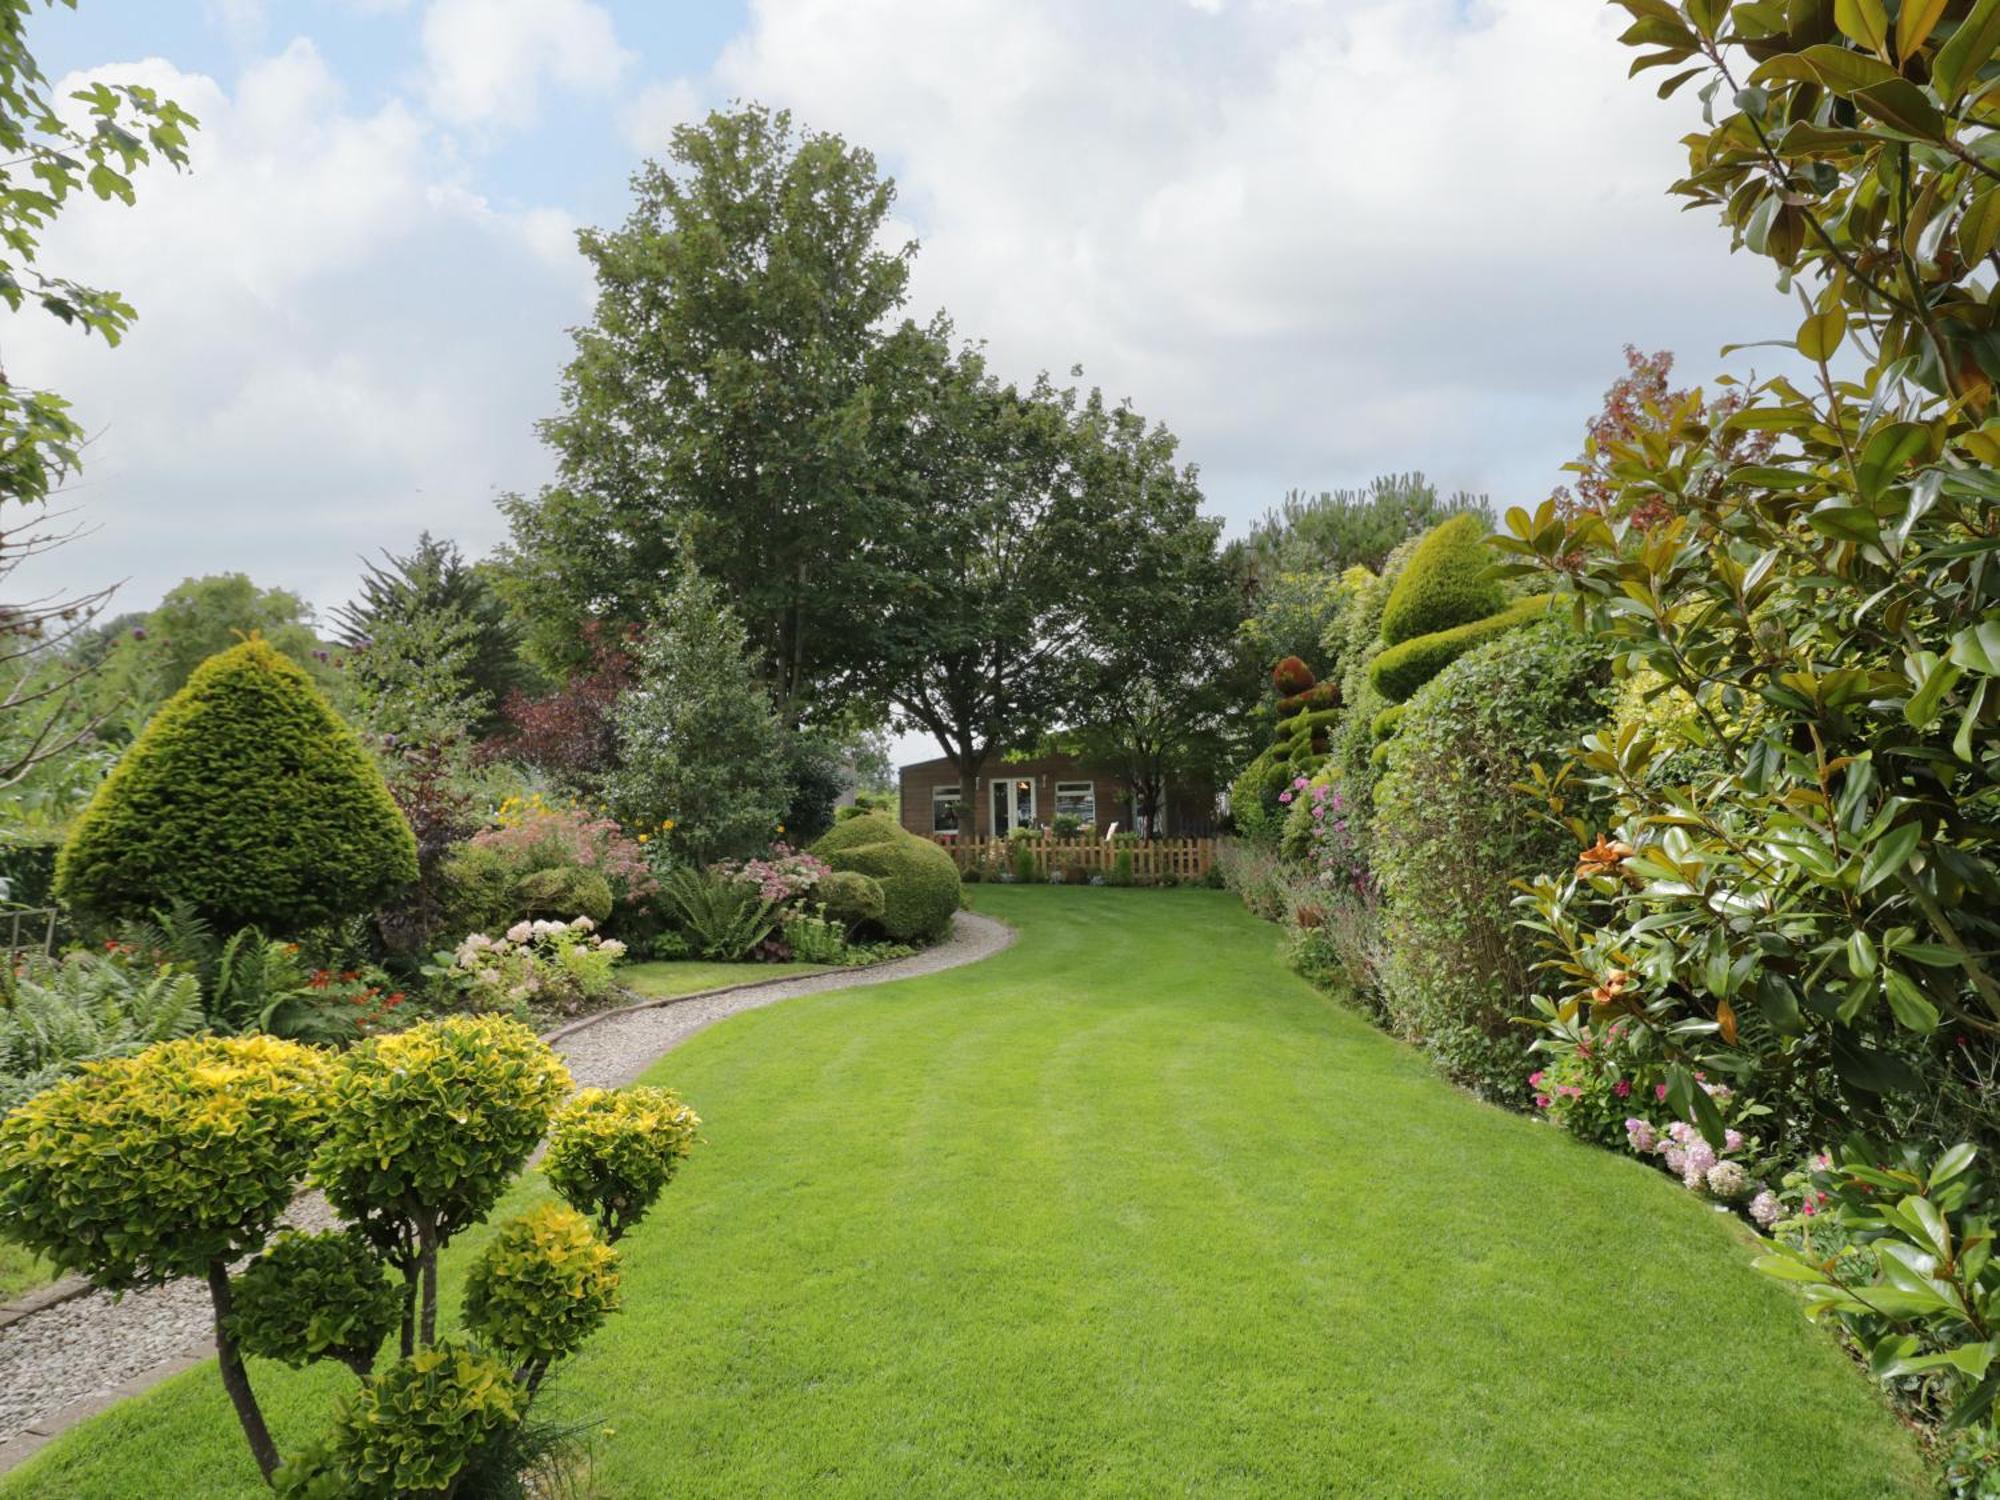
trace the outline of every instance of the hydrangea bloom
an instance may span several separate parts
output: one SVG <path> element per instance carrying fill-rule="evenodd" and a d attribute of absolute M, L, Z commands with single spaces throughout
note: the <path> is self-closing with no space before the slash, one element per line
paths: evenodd
<path fill-rule="evenodd" d="M 1722 1159 L 1708 1169 L 1705 1180 L 1709 1193 L 1725 1201 L 1733 1201 L 1741 1197 L 1749 1187 L 1748 1174 L 1740 1163 Z"/>
<path fill-rule="evenodd" d="M 1630 1146 L 1633 1151 L 1640 1154 L 1648 1154 L 1653 1152 L 1659 1144 L 1658 1137 L 1654 1127 L 1650 1122 L 1635 1117 L 1627 1119 L 1624 1124 Z"/>
<path fill-rule="evenodd" d="M 1717 1165 L 1718 1159 L 1713 1149 L 1704 1141 L 1697 1139 L 1684 1148 L 1683 1181 L 1691 1190 L 1701 1187 L 1711 1169 Z"/>
<path fill-rule="evenodd" d="M 1766 1189 L 1757 1194 L 1748 1205 L 1751 1218 L 1761 1227 L 1768 1229 L 1782 1217 L 1782 1206 L 1774 1193 Z"/>

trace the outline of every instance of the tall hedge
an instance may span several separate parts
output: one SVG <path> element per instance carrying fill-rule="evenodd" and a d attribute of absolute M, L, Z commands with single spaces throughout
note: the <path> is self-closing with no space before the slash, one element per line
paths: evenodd
<path fill-rule="evenodd" d="M 1390 648 L 1415 638 L 1460 626 L 1499 612 L 1508 603 L 1504 585 L 1485 574 L 1496 558 L 1486 545 L 1487 523 L 1484 514 L 1469 511 L 1443 523 L 1422 537 L 1397 580 L 1382 613 L 1381 639 Z"/>
<path fill-rule="evenodd" d="M 417 877 L 415 838 L 364 747 L 299 667 L 259 638 L 209 658 L 151 720 L 80 816 L 57 861 L 56 894 L 80 910 L 104 916 L 139 915 L 179 898 L 225 929 L 252 923 L 278 933 L 367 911 Z"/>
<path fill-rule="evenodd" d="M 1532 762 L 1559 762 L 1583 735 L 1606 722 L 1611 696 L 1608 656 L 1560 618 L 1513 630 L 1459 658 L 1415 694 L 1398 721 L 1374 795 L 1372 862 L 1386 900 L 1383 1002 L 1392 1029 L 1428 1050 L 1448 1076 L 1491 1097 L 1519 1101 L 1528 1070 L 1529 1029 L 1512 1023 L 1532 985 L 1533 937 L 1519 926 L 1512 882 L 1564 866 L 1576 853 L 1569 835 L 1536 817 L 1536 807 L 1517 789 Z"/>
<path fill-rule="evenodd" d="M 1391 703 L 1401 704 L 1453 661 L 1495 637 L 1547 616 L 1553 598 L 1549 594 L 1526 597 L 1502 611 L 1461 625 L 1408 639 L 1383 651 L 1370 665 L 1370 680 L 1378 692 Z"/>
<path fill-rule="evenodd" d="M 810 851 L 839 871 L 849 871 L 872 877 L 882 886 L 884 906 L 880 924 L 890 938 L 901 941 L 942 937 L 960 903 L 961 882 L 953 857 L 933 842 L 909 833 L 886 815 L 870 814 L 839 822 Z"/>

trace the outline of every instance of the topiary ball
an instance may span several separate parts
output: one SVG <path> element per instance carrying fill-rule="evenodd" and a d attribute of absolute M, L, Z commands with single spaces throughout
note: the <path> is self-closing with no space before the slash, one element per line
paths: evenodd
<path fill-rule="evenodd" d="M 485 1344 L 522 1366 L 546 1365 L 574 1353 L 618 1305 L 618 1255 L 574 1208 L 545 1202 L 502 1224 L 472 1265 L 465 1284 L 464 1323 Z"/>
<path fill-rule="evenodd" d="M 293 1199 L 325 1117 L 329 1057 L 311 1048 L 265 1036 L 224 1039 L 200 1038 L 159 1043 L 134 1056 L 89 1064 L 81 1075 L 43 1090 L 0 1122 L 0 1234 L 106 1287 L 119 1289 L 199 1274 L 257 1249 Z"/>
<path fill-rule="evenodd" d="M 549 1182 L 570 1206 L 594 1219 L 609 1241 L 617 1240 L 652 1207 L 696 1142 L 700 1119 L 674 1092 L 656 1087 L 637 1085 L 613 1091 L 586 1088 L 569 1101 L 557 1115 L 542 1168 Z"/>
<path fill-rule="evenodd" d="M 891 818 L 877 813 L 837 823 L 810 851 L 838 871 L 851 871 L 873 877 L 883 888 L 884 908 L 880 921 L 886 935 L 897 942 L 940 937 L 948 928 L 961 900 L 961 882 L 953 856 L 929 840 L 910 834 Z"/>
<path fill-rule="evenodd" d="M 1295 656 L 1286 656 L 1275 665 L 1272 672 L 1272 683 L 1281 697 L 1290 697 L 1305 693 L 1316 685 L 1316 679 L 1312 671 L 1303 660 Z"/>
<path fill-rule="evenodd" d="M 1507 603 L 1506 591 L 1499 581 L 1486 575 L 1495 557 L 1486 544 L 1487 522 L 1482 512 L 1466 512 L 1437 526 L 1420 541 L 1391 591 L 1382 614 L 1381 639 L 1390 646 L 1468 623 L 1499 612 Z"/>
<path fill-rule="evenodd" d="M 299 667 L 264 641 L 253 639 L 208 659 L 157 713 L 99 788 L 76 824 L 57 862 L 58 897 L 83 910 L 113 918 L 138 916 L 184 900 L 222 931 L 253 924 L 278 933 L 367 912 L 418 876 L 414 836 L 364 747 Z"/>
<path fill-rule="evenodd" d="M 285 1232 L 232 1279 L 231 1333 L 245 1354 L 277 1360 L 297 1368 L 318 1359 L 336 1359 L 366 1376 L 378 1349 L 400 1321 L 404 1300 L 381 1259 L 362 1236 L 348 1229 L 317 1233 Z"/>
<path fill-rule="evenodd" d="M 828 920 L 841 923 L 851 929 L 868 923 L 879 922 L 885 910 L 885 895 L 881 883 L 870 876 L 852 870 L 837 870 L 820 880 L 813 895 L 823 906 Z"/>

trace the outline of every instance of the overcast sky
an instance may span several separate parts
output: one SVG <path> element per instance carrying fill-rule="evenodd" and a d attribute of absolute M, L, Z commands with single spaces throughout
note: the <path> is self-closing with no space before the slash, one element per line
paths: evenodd
<path fill-rule="evenodd" d="M 1798 318 L 1706 213 L 1684 215 L 1668 196 L 1693 101 L 1660 104 L 1613 39 L 1626 17 L 1595 0 L 353 0 L 85 0 L 34 22 L 34 45 L 49 73 L 144 79 L 201 117 L 191 173 L 148 172 L 135 210 L 86 205 L 48 237 L 47 267 L 124 290 L 141 322 L 115 352 L 29 314 L 0 319 L 9 376 L 67 392 L 96 438 L 74 499 L 97 534 L 55 556 L 33 583 L 83 588 L 125 577 L 121 608 L 146 608 L 182 576 L 239 569 L 328 608 L 351 592 L 361 554 L 436 530 L 481 553 L 501 537 L 495 492 L 536 487 L 550 472 L 531 425 L 554 410 L 568 327 L 588 317 L 592 287 L 573 230 L 623 219 L 630 171 L 680 123 L 732 98 L 760 99 L 872 149 L 900 186 L 897 229 L 921 240 L 911 311 L 945 307 L 1009 378 L 1071 367 L 1174 429 L 1215 510 L 1239 527 L 1295 485 L 1318 491 L 1413 467 L 1506 504 L 1539 500 L 1558 479 L 1628 342 L 1677 350 L 1686 377 L 1713 373 L 1721 343 L 1790 333 Z"/>

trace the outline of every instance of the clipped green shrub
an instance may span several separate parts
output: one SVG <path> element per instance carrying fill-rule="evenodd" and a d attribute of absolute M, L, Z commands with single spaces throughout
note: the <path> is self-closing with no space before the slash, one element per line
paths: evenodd
<path fill-rule="evenodd" d="M 573 1353 L 618 1305 L 618 1256 L 579 1211 L 561 1204 L 543 1203 L 502 1224 L 474 1262 L 467 1275 L 464 1308 L 465 1326 L 485 1344 L 527 1371 L 531 1391 L 548 1365 Z"/>
<path fill-rule="evenodd" d="M 513 885 L 517 915 L 570 920 L 585 915 L 600 925 L 609 919 L 614 903 L 614 894 L 607 878 L 600 872 L 575 866 L 558 866 L 532 871 L 519 877 Z"/>
<path fill-rule="evenodd" d="M 594 1219 L 608 1243 L 615 1243 L 658 1199 L 696 1143 L 700 1119 L 674 1092 L 657 1087 L 637 1085 L 613 1091 L 589 1088 L 578 1093 L 558 1112 L 542 1167 L 549 1183 L 572 1207 Z"/>
<path fill-rule="evenodd" d="M 281 1361 L 296 1368 L 321 1359 L 336 1359 L 365 1378 L 370 1373 L 377 1351 L 399 1322 L 404 1300 L 379 1256 L 362 1236 L 350 1229 L 315 1233 L 285 1231 L 233 1278 L 230 1331 L 245 1354 Z"/>
<path fill-rule="evenodd" d="M 1274 711 L 1277 718 L 1282 720 L 1302 711 L 1337 707 L 1339 703 L 1339 688 L 1337 682 L 1321 681 L 1303 693 L 1280 698 L 1277 702 Z"/>
<path fill-rule="evenodd" d="M 1502 582 L 1485 574 L 1496 558 L 1486 545 L 1487 521 L 1483 514 L 1468 511 L 1442 523 L 1420 539 L 1386 600 L 1381 619 L 1381 640 L 1390 647 L 1493 615 L 1505 607 L 1508 598 Z"/>
<path fill-rule="evenodd" d="M 1547 615 L 1551 604 L 1550 595 L 1529 597 L 1498 613 L 1456 627 L 1408 640 L 1383 651 L 1371 664 L 1371 683 L 1384 698 L 1395 703 L 1403 702 L 1455 660 L 1488 641 Z"/>
<path fill-rule="evenodd" d="M 292 1458 L 274 1476 L 278 1493 L 299 1500 L 404 1500 L 408 1497 L 448 1496 L 467 1467 L 522 1420 L 530 1395 L 507 1367 L 491 1355 L 466 1346 L 446 1343 L 417 1350 L 366 1382 L 358 1392 L 341 1403 L 329 1438 Z"/>
<path fill-rule="evenodd" d="M 168 1040 L 133 1056 L 89 1064 L 83 1073 L 35 1095 L 0 1123 L 0 1234 L 108 1289 L 122 1289 L 207 1273 L 259 1248 L 291 1200 L 323 1121 L 328 1057 L 314 1049 L 264 1036 Z"/>
<path fill-rule="evenodd" d="M 1391 737 L 1407 709 L 1407 703 L 1394 703 L 1375 714 L 1370 722 L 1370 734 L 1375 741 L 1384 741 Z"/>
<path fill-rule="evenodd" d="M 491 1015 L 447 1018 L 368 1040 L 340 1057 L 331 1072 L 328 1118 L 313 1164 L 313 1177 L 337 1211 L 357 1225 L 411 1286 L 423 1280 L 415 1318 L 406 1310 L 402 1342 L 407 1354 L 418 1336 L 428 1343 L 435 1331 L 436 1253 L 458 1233 L 486 1216 L 542 1136 L 572 1082 L 559 1057 L 524 1025 Z"/>
<path fill-rule="evenodd" d="M 254 639 L 208 659 L 159 711 L 99 788 L 75 826 L 57 861 L 56 886 L 61 899 L 98 916 L 137 916 L 183 899 L 225 931 L 252 924 L 283 933 L 368 911 L 417 878 L 415 838 L 364 747 L 299 667 L 262 640 Z"/>
<path fill-rule="evenodd" d="M 836 870 L 821 880 L 814 892 L 814 897 L 824 908 L 827 918 L 851 930 L 870 924 L 879 922 L 885 909 L 885 896 L 881 883 L 870 876 L 853 871 Z"/>
<path fill-rule="evenodd" d="M 931 940 L 945 934 L 961 901 L 961 883 L 953 856 L 930 841 L 909 833 L 887 816 L 872 814 L 839 823 L 810 850 L 838 871 L 850 871 L 874 877 L 883 887 L 884 909 L 880 922 L 884 933 L 893 941 Z"/>
<path fill-rule="evenodd" d="M 1533 985 L 1534 936 L 1520 925 L 1512 882 L 1573 862 L 1576 848 L 1568 832 L 1548 825 L 1518 788 L 1533 762 L 1558 760 L 1604 719 L 1609 701 L 1609 660 L 1559 618 L 1493 639 L 1457 661 L 1413 697 L 1386 747 L 1387 767 L 1375 789 L 1372 864 L 1386 901 L 1382 1002 L 1391 1029 L 1424 1047 L 1448 1076 L 1492 1099 L 1520 1100 L 1532 1031 L 1513 1023 Z"/>

